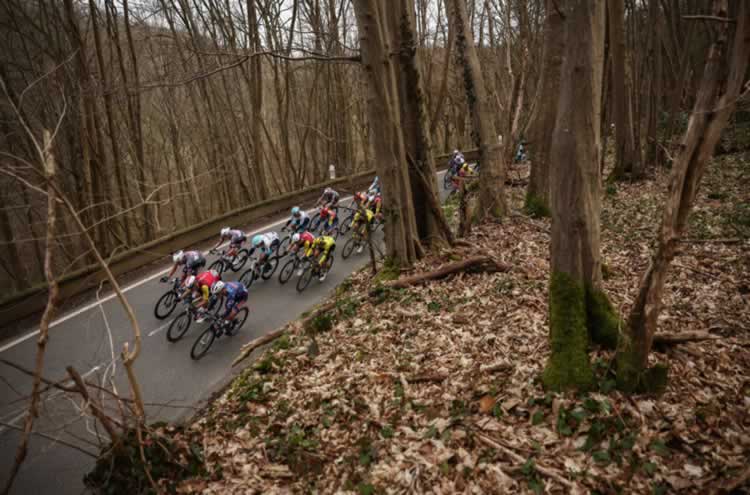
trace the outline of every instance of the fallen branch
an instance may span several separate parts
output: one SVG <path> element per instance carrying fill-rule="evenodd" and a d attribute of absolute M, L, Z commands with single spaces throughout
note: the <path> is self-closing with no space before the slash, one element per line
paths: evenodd
<path fill-rule="evenodd" d="M 433 373 L 435 374 L 414 375 L 406 378 L 406 381 L 411 384 L 420 383 L 424 383 L 428 382 L 439 383 L 447 379 L 449 375 L 440 373 Z"/>
<path fill-rule="evenodd" d="M 386 287 L 395 289 L 404 288 L 423 283 L 428 281 L 441 279 L 458 272 L 489 272 L 489 273 L 510 271 L 510 267 L 499 263 L 489 256 L 476 256 L 467 259 L 452 263 L 446 264 L 433 271 L 406 277 L 384 284 Z"/>
<path fill-rule="evenodd" d="M 482 434 L 477 432 L 476 437 L 485 444 L 497 450 L 501 451 L 516 462 L 523 464 L 527 462 L 526 459 L 501 444 Z M 556 481 L 571 490 L 577 489 L 576 485 L 565 478 L 557 471 L 547 467 L 535 461 L 535 469 L 540 473 Z"/>
<path fill-rule="evenodd" d="M 504 372 L 509 371 L 512 369 L 511 365 L 505 362 L 496 363 L 487 365 L 480 365 L 480 371 L 484 373 Z"/>
<path fill-rule="evenodd" d="M 653 342 L 654 346 L 667 346 L 693 342 L 697 342 L 709 340 L 716 340 L 721 338 L 721 337 L 702 331 L 687 331 L 689 332 L 669 333 L 659 333 L 655 334 Z"/>
<path fill-rule="evenodd" d="M 232 363 L 232 367 L 234 367 L 245 359 L 256 349 L 275 340 L 285 334 L 288 328 L 282 328 L 258 338 L 244 345 L 241 349 L 240 354 Z"/>

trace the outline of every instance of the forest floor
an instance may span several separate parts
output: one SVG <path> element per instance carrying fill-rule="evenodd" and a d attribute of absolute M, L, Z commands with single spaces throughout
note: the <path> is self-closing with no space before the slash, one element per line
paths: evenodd
<path fill-rule="evenodd" d="M 521 213 L 523 188 L 511 188 L 514 213 L 500 224 L 480 224 L 467 239 L 474 247 L 435 254 L 419 263 L 414 272 L 429 271 L 449 261 L 475 254 L 490 255 L 511 269 L 502 273 L 462 274 L 409 289 L 372 291 L 373 283 L 367 269 L 355 274 L 332 297 L 338 300 L 337 311 L 316 320 L 318 356 L 308 355 L 309 335 L 295 323 L 201 415 L 185 428 L 160 430 L 201 460 L 203 475 L 191 477 L 177 485 L 177 492 L 216 494 L 309 492 L 398 493 L 590 493 L 712 493 L 749 474 L 750 447 L 750 153 L 718 156 L 706 177 L 684 242 L 670 272 L 660 322 L 660 332 L 708 331 L 717 339 L 678 345 L 652 353 L 652 359 L 669 365 L 669 385 L 662 396 L 626 396 L 614 390 L 610 367 L 612 353 L 593 349 L 591 358 L 598 375 L 598 391 L 580 395 L 546 393 L 538 379 L 548 357 L 547 288 L 549 273 L 549 219 L 534 219 Z M 668 170 L 646 182 L 607 186 L 602 219 L 602 246 L 606 291 L 622 316 L 627 314 L 651 252 L 667 186 Z M 527 173 L 522 167 L 511 172 L 511 178 Z"/>

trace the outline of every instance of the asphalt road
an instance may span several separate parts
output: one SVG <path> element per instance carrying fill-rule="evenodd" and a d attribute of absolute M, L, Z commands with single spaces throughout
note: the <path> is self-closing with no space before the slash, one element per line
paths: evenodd
<path fill-rule="evenodd" d="M 166 264 L 155 272 L 125 287 L 127 297 L 135 311 L 143 333 L 142 350 L 135 367 L 147 407 L 148 421 L 175 420 L 195 406 L 213 390 L 230 371 L 230 365 L 243 344 L 276 329 L 293 320 L 319 302 L 350 274 L 368 261 L 367 253 L 353 254 L 346 261 L 340 257 L 346 237 L 340 237 L 337 246 L 336 261 L 332 272 L 322 284 L 314 279 L 302 294 L 295 290 L 296 277 L 283 286 L 278 283 L 279 267 L 271 280 L 255 282 L 249 291 L 249 318 L 238 335 L 217 340 L 202 361 L 192 361 L 189 355 L 191 346 L 206 324 L 192 326 L 181 341 L 173 344 L 166 340 L 166 328 L 179 309 L 168 320 L 157 320 L 153 313 L 154 303 L 168 289 L 158 278 L 170 267 Z M 66 377 L 66 366 L 72 366 L 91 381 L 102 382 L 111 378 L 122 395 L 130 396 L 119 354 L 125 342 L 132 342 L 132 332 L 123 309 L 109 293 L 76 308 L 62 308 L 67 313 L 55 321 L 51 329 L 45 357 L 44 376 L 55 381 Z M 98 435 L 105 436 L 81 411 L 82 403 L 55 391 L 45 393 L 35 431 L 57 441 L 37 436 L 32 437 L 28 454 L 12 490 L 13 494 L 75 494 L 84 492 L 82 476 L 94 466 L 92 458 L 59 442 L 69 442 L 94 453 Z M 20 435 L 16 428 L 22 427 L 32 382 L 29 376 L 0 363 L 0 486 L 4 486 L 13 462 Z M 14 362 L 28 369 L 34 369 L 37 328 L 0 344 L 0 358 Z M 251 233 L 280 229 L 285 219 L 251 229 Z M 224 278 L 236 279 L 240 274 L 232 274 Z M 445 195 L 439 173 L 441 195 Z M 215 258 L 207 256 L 209 263 Z"/>

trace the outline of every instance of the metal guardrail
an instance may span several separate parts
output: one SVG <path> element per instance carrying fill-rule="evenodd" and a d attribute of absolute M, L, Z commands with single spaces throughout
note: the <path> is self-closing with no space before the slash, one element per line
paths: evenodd
<path fill-rule="evenodd" d="M 165 258 L 169 253 L 195 245 L 216 236 L 220 228 L 225 225 L 244 225 L 289 208 L 297 203 L 316 198 L 322 188 L 334 186 L 346 186 L 350 191 L 358 186 L 365 185 L 371 181 L 376 173 L 373 169 L 364 172 L 314 185 L 271 199 L 249 205 L 149 242 L 115 256 L 109 262 L 109 268 L 116 277 Z M 43 310 L 46 303 L 47 285 L 43 284 L 15 294 L 0 302 L 0 329 L 12 323 Z M 65 275 L 59 281 L 59 300 L 63 301 L 98 286 L 106 277 L 99 266 L 90 266 Z"/>

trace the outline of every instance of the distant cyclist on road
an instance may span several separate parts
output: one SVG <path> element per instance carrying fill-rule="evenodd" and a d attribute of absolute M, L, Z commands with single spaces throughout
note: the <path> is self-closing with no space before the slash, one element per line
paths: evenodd
<path fill-rule="evenodd" d="M 320 211 L 320 220 L 323 234 L 327 235 L 331 235 L 334 231 L 338 225 L 339 220 L 336 212 L 333 208 L 325 207 Z"/>
<path fill-rule="evenodd" d="M 252 247 L 249 254 L 251 256 L 256 250 L 259 252 L 258 259 L 259 266 L 264 266 L 274 250 L 278 249 L 280 242 L 278 234 L 275 232 L 267 232 L 267 233 L 253 237 L 252 242 Z"/>
<path fill-rule="evenodd" d="M 201 273 L 196 277 L 191 276 L 186 282 L 186 290 L 191 291 L 195 308 L 199 310 L 200 316 L 196 319 L 196 323 L 200 323 L 204 320 L 205 308 L 209 305 L 211 294 L 211 289 L 215 283 L 221 280 L 220 274 L 215 270 L 209 270 Z"/>
<path fill-rule="evenodd" d="M 307 252 L 315 241 L 316 239 L 312 233 L 306 231 L 301 233 L 297 233 L 292 236 L 292 240 L 289 251 L 293 254 L 297 253 L 301 248 L 303 253 Z"/>
<path fill-rule="evenodd" d="M 340 197 L 339 193 L 332 189 L 333 188 L 327 187 L 324 191 L 322 195 L 318 200 L 315 205 L 315 207 L 321 206 L 329 208 L 337 208 Z"/>
<path fill-rule="evenodd" d="M 465 160 L 464 156 L 458 149 L 454 149 L 448 164 L 449 172 L 450 175 L 454 175 L 458 172 L 458 168 L 464 164 Z"/>
<path fill-rule="evenodd" d="M 181 282 L 183 282 L 188 275 L 197 275 L 201 268 L 205 267 L 206 263 L 206 259 L 200 251 L 190 251 L 184 252 L 181 249 L 173 254 L 172 258 L 174 264 L 169 274 L 160 278 L 160 282 L 167 282 L 174 274 L 178 268 L 182 267 L 182 271 Z"/>
<path fill-rule="evenodd" d="M 228 227 L 223 227 L 220 232 L 220 237 L 216 245 L 210 251 L 217 250 L 222 243 L 228 240 L 229 242 L 229 249 L 226 254 L 229 257 L 235 256 L 247 238 L 246 234 L 242 231 L 237 229 L 231 229 Z"/>
<path fill-rule="evenodd" d="M 336 245 L 336 242 L 334 238 L 329 236 L 321 236 L 314 241 L 306 253 L 308 257 L 311 255 L 316 258 L 318 258 L 318 263 L 320 270 L 319 281 L 324 281 L 327 275 L 327 272 L 330 267 Z"/>
<path fill-rule="evenodd" d="M 248 293 L 247 289 L 242 283 L 236 282 L 229 282 L 217 281 L 213 286 L 211 290 L 214 297 L 219 298 L 222 296 L 226 297 L 225 310 L 221 317 L 223 321 L 221 326 L 222 330 L 226 330 L 234 319 L 239 311 L 244 305 L 248 298 Z"/>
<path fill-rule="evenodd" d="M 289 219 L 285 225 L 282 230 L 285 230 L 291 226 L 294 232 L 298 232 L 306 230 L 309 225 L 311 220 L 309 216 L 305 211 L 300 209 L 300 208 L 296 206 L 291 209 L 291 215 Z"/>
<path fill-rule="evenodd" d="M 379 177 L 376 175 L 372 183 L 369 187 L 367 191 L 368 196 L 369 195 L 380 194 L 381 190 L 380 181 L 379 182 Z"/>

